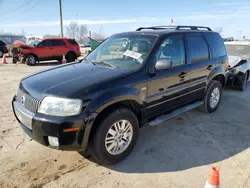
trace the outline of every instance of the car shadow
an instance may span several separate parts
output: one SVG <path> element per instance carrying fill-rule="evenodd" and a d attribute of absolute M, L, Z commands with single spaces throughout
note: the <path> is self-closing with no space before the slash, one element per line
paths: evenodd
<path fill-rule="evenodd" d="M 36 64 L 35 66 L 55 66 L 63 64 L 62 63 L 58 61 L 46 61 L 37 63 Z"/>
<path fill-rule="evenodd" d="M 250 108 L 249 98 L 250 88 L 249 86 L 246 92 L 230 91 L 225 90 L 219 109 L 215 113 L 209 114 L 202 113 L 197 110 L 193 110 L 168 121 L 161 125 L 156 127 L 151 127 L 147 126 L 141 129 L 139 138 L 135 148 L 128 158 L 116 165 L 106 167 L 116 171 L 128 173 L 149 173 L 168 172 L 185 170 L 191 168 L 210 164 L 224 160 L 245 150 L 250 147 L 250 130 L 249 126 L 250 118 L 249 114 Z"/>

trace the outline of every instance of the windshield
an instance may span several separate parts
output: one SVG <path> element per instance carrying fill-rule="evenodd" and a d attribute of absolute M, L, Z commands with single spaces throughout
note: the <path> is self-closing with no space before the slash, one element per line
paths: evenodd
<path fill-rule="evenodd" d="M 140 68 L 148 54 L 154 43 L 156 39 L 156 36 L 134 35 L 118 36 L 112 36 L 99 45 L 86 59 L 96 65 L 104 66 L 109 64 L 109 67 L 117 67 L 115 68 L 134 70 Z"/>
<path fill-rule="evenodd" d="M 250 48 L 250 46 L 248 45 L 238 45 L 226 44 L 226 46 L 225 44 L 228 56 L 238 56 L 246 58 L 249 58 Z"/>

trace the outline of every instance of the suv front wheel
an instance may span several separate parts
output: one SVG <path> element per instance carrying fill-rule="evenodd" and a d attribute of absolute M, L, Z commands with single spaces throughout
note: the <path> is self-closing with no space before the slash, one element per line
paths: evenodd
<path fill-rule="evenodd" d="M 115 164 L 121 161 L 127 157 L 132 151 L 136 143 L 138 137 L 139 131 L 139 124 L 137 118 L 133 112 L 125 108 L 121 108 L 114 111 L 108 115 L 102 120 L 93 134 L 91 135 L 91 139 L 89 145 L 89 151 L 92 157 L 102 164 L 109 165 Z"/>
<path fill-rule="evenodd" d="M 36 57 L 33 55 L 28 55 L 26 59 L 25 60 L 26 64 L 30 66 L 34 66 L 36 63 Z"/>
<path fill-rule="evenodd" d="M 216 80 L 212 80 L 209 85 L 206 92 L 203 105 L 199 107 L 199 110 L 203 112 L 211 113 L 216 111 L 218 107 L 221 100 L 222 92 L 222 86 L 220 82 Z"/>

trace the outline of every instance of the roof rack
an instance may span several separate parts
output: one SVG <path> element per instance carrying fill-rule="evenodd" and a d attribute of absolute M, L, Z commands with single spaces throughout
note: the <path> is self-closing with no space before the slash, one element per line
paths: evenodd
<path fill-rule="evenodd" d="M 184 26 L 186 25 L 182 26 L 173 26 L 169 25 L 171 26 L 159 26 L 145 27 L 141 27 L 136 30 L 136 31 L 147 30 L 145 29 L 160 30 L 166 29 L 181 30 L 203 30 L 212 31 L 211 28 L 202 26 Z"/>

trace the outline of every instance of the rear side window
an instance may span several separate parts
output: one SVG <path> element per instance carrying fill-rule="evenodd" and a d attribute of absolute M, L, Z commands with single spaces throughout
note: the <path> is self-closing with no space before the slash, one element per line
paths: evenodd
<path fill-rule="evenodd" d="M 207 43 L 205 41 L 202 36 L 196 35 L 194 36 L 188 36 L 187 39 L 188 46 L 190 57 L 191 55 L 191 61 L 192 63 L 196 63 L 200 61 L 207 60 L 209 59 L 209 51 Z"/>
<path fill-rule="evenodd" d="M 70 39 L 68 40 L 70 44 L 74 45 L 78 45 L 78 44 L 74 39 Z"/>
<path fill-rule="evenodd" d="M 64 41 L 60 40 L 52 40 L 52 45 L 55 46 L 61 46 L 65 45 Z"/>
<path fill-rule="evenodd" d="M 206 35 L 206 38 L 208 42 L 211 47 L 213 58 L 221 57 L 226 55 L 226 51 L 222 38 L 218 35 L 220 34 L 212 33 L 214 34 L 210 34 Z"/>

